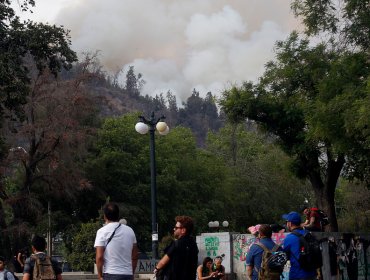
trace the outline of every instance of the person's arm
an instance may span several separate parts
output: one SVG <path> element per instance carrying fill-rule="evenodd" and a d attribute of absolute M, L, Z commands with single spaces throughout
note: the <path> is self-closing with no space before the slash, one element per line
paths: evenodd
<path fill-rule="evenodd" d="M 98 275 L 98 279 L 101 280 L 103 279 L 103 271 L 104 259 L 104 255 L 105 247 L 101 246 L 97 246 L 96 249 L 96 263 Z"/>
<path fill-rule="evenodd" d="M 308 225 L 305 225 L 309 227 L 314 226 L 314 224 L 316 220 L 315 216 L 313 214 L 310 218 Z"/>
<path fill-rule="evenodd" d="M 158 271 L 162 269 L 169 263 L 170 259 L 168 255 L 166 253 L 162 258 L 157 264 L 153 272 L 155 274 L 157 274 Z"/>
<path fill-rule="evenodd" d="M 25 261 L 23 273 L 23 276 L 22 280 L 31 280 L 32 278 L 31 271 L 32 273 L 31 258 L 27 258 Z"/>
<path fill-rule="evenodd" d="M 131 256 L 132 266 L 133 274 L 135 274 L 136 269 L 138 260 L 139 252 L 136 242 L 133 246 L 132 251 L 132 258 Z"/>
<path fill-rule="evenodd" d="M 222 264 L 221 269 L 221 271 L 219 275 L 222 276 L 218 279 L 224 279 L 225 277 L 225 268 Z"/>
<path fill-rule="evenodd" d="M 203 277 L 202 274 L 202 270 L 203 266 L 201 265 L 199 266 L 198 266 L 197 270 L 197 274 L 198 280 L 202 280 L 211 279 L 211 278 L 216 276 L 217 273 L 216 272 L 212 272 L 210 275 L 206 276 Z"/>
<path fill-rule="evenodd" d="M 62 275 L 63 274 L 57 274 L 56 276 L 56 280 L 63 280 Z"/>
<path fill-rule="evenodd" d="M 30 280 L 31 279 L 31 275 L 28 273 L 24 273 L 23 276 L 22 280 Z"/>
<path fill-rule="evenodd" d="M 310 224 L 310 220 L 308 219 L 306 219 L 304 223 L 301 223 L 301 225 L 302 227 L 307 226 Z"/>
<path fill-rule="evenodd" d="M 254 267 L 250 265 L 248 265 L 247 268 L 247 280 L 251 280 L 252 278 L 253 269 Z"/>
<path fill-rule="evenodd" d="M 23 270 L 24 264 L 24 262 L 22 258 L 22 253 L 18 253 L 17 256 L 17 260 L 20 265 L 21 265 L 21 266 Z"/>

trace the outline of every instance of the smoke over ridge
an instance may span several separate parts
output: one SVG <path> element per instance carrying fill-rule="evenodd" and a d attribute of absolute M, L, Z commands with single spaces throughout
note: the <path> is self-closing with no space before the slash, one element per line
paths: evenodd
<path fill-rule="evenodd" d="M 247 80 L 256 80 L 263 72 L 264 64 L 273 57 L 273 49 L 275 41 L 285 39 L 292 30 L 300 27 L 290 12 L 290 0 L 140 0 L 37 0 L 32 19 L 62 25 L 71 31 L 73 49 L 79 53 L 100 50 L 101 54 L 100 60 L 107 69 L 113 72 L 125 68 L 124 74 L 129 66 L 133 64 L 136 73 L 142 73 L 146 83 L 143 89 L 144 94 L 153 95 L 171 90 L 184 102 L 195 87 L 203 96 L 209 91 L 217 95 L 231 84 L 237 84 Z"/>

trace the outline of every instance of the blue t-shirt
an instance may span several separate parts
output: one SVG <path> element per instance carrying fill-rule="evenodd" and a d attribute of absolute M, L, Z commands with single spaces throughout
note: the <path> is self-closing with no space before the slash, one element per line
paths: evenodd
<path fill-rule="evenodd" d="M 283 249 L 287 254 L 290 260 L 291 267 L 290 270 L 289 275 L 289 279 L 298 279 L 314 277 L 316 274 L 316 270 L 309 271 L 303 270 L 300 266 L 298 261 L 300 253 L 300 244 L 299 237 L 295 235 L 291 234 L 288 234 L 284 240 L 283 245 Z M 305 234 L 307 231 L 303 229 L 297 229 L 293 230 L 301 234 Z"/>
<path fill-rule="evenodd" d="M 258 278 L 258 272 L 256 271 L 259 271 L 261 267 L 263 250 L 261 247 L 256 244 L 253 244 L 250 249 L 247 255 L 246 260 L 246 265 L 249 266 L 253 266 L 252 280 L 257 280 Z M 272 250 L 275 245 L 275 244 L 271 238 L 262 238 L 258 241 L 265 246 L 270 250 Z"/>

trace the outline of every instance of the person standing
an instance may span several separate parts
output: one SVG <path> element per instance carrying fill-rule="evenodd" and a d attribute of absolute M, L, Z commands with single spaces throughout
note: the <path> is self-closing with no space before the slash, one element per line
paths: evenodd
<path fill-rule="evenodd" d="M 99 280 L 132 280 L 137 265 L 138 255 L 138 250 L 136 238 L 134 231 L 129 226 L 119 223 L 119 208 L 117 204 L 109 201 L 103 208 L 105 225 L 97 231 L 94 246 L 96 249 L 96 263 Z"/>
<path fill-rule="evenodd" d="M 198 248 L 194 239 L 191 235 L 193 231 L 194 225 L 192 218 L 188 216 L 177 216 L 175 219 L 176 223 L 174 229 L 174 236 L 175 240 L 165 249 L 165 254 L 155 267 L 154 273 L 157 277 L 160 273 L 167 280 L 184 280 L 195 279 L 196 275 L 198 256 Z"/>
<path fill-rule="evenodd" d="M 300 241 L 299 237 L 291 233 L 285 237 L 283 244 L 283 249 L 287 254 L 289 258 L 291 265 L 289 275 L 289 279 L 292 280 L 298 279 L 301 280 L 312 280 L 316 279 L 316 274 L 317 274 L 315 269 L 309 270 L 305 270 L 301 267 L 299 262 L 300 252 Z M 299 213 L 295 212 L 291 212 L 283 215 L 282 218 L 286 220 L 288 230 L 291 232 L 296 232 L 302 235 L 304 235 L 307 231 L 301 227 L 301 217 Z"/>
<path fill-rule="evenodd" d="M 49 267 L 51 261 L 52 273 L 56 278 L 56 280 L 62 280 L 62 271 L 58 264 L 56 260 L 50 258 L 45 252 L 47 244 L 45 238 L 37 235 L 35 235 L 32 239 L 31 243 L 32 249 L 33 254 L 25 260 L 23 274 L 23 280 L 33 280 L 33 271 L 34 271 L 37 259 L 42 262 L 49 263 Z"/>
<path fill-rule="evenodd" d="M 264 251 L 263 246 L 270 250 L 278 251 L 277 250 L 281 249 L 271 238 L 272 234 L 272 230 L 269 224 L 261 224 L 258 231 L 259 233 L 259 242 L 255 243 L 251 246 L 250 250 L 247 255 L 246 261 L 247 269 L 247 279 L 257 280 L 258 278 L 259 272 L 261 269 L 262 260 L 262 256 Z"/>
<path fill-rule="evenodd" d="M 5 258 L 1 256 L 0 257 L 0 279 L 15 280 L 15 279 L 12 273 L 6 269 L 5 268 L 6 263 L 5 262 Z"/>

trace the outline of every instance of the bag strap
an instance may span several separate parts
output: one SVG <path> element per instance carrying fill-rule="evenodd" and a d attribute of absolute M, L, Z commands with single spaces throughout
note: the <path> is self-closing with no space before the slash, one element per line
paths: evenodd
<path fill-rule="evenodd" d="M 279 244 L 275 244 L 271 251 L 273 253 L 275 253 L 278 249 L 280 247 Z"/>
<path fill-rule="evenodd" d="M 305 236 L 304 235 L 298 232 L 294 231 L 293 231 L 290 233 L 300 238 L 301 237 Z"/>
<path fill-rule="evenodd" d="M 115 229 L 109 238 L 108 237 L 107 243 L 105 247 L 107 247 L 110 242 L 114 236 L 116 231 L 121 225 L 120 222 L 119 224 Z"/>
<path fill-rule="evenodd" d="M 257 242 L 256 245 L 260 247 L 266 252 L 271 252 L 266 246 L 259 242 Z"/>

